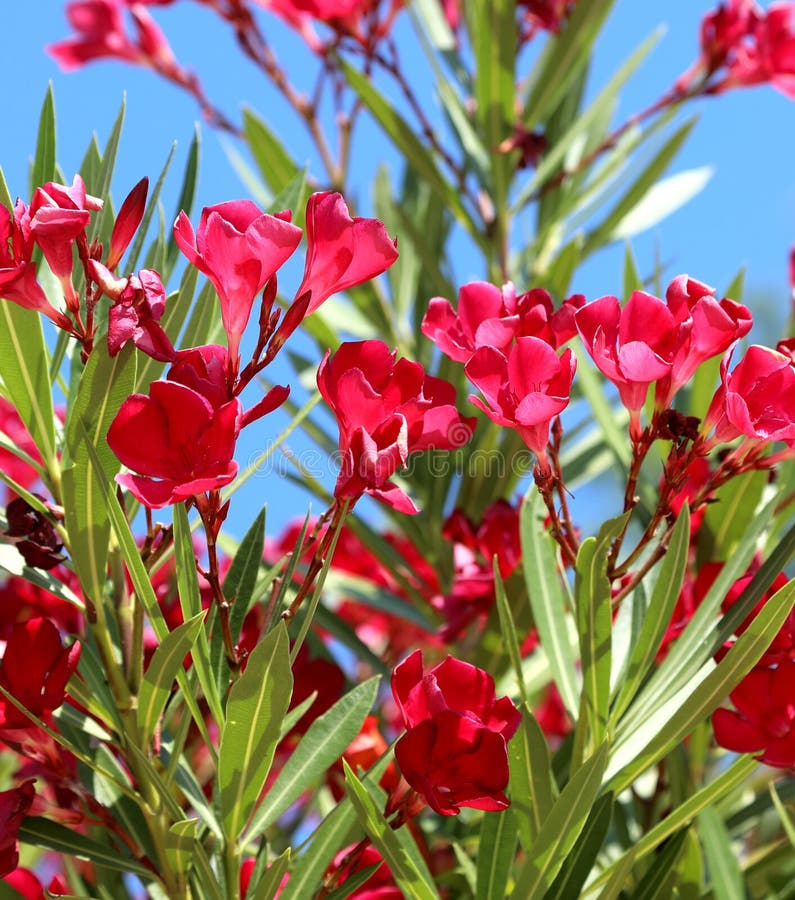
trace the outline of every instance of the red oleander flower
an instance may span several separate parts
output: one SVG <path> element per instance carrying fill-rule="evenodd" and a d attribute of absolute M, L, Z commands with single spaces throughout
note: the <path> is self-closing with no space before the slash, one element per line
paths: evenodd
<path fill-rule="evenodd" d="M 678 333 L 676 320 L 667 305 L 652 295 L 636 290 L 622 310 L 615 296 L 604 296 L 582 307 L 575 315 L 576 326 L 588 352 L 598 369 L 618 388 L 622 403 L 630 413 L 630 428 L 633 439 L 640 435 L 639 411 L 643 407 L 650 384 L 669 376 Z"/>
<path fill-rule="evenodd" d="M 133 394 L 125 400 L 110 427 L 107 437 L 108 444 L 121 462 L 136 474 L 119 474 L 115 479 L 148 508 L 159 508 L 226 485 L 235 477 L 239 468 L 233 458 L 236 441 L 243 422 L 242 406 L 237 398 L 230 398 L 227 383 L 228 359 L 226 349 L 213 344 L 179 352 L 166 380 L 155 381 L 150 386 L 149 395 Z"/>
<path fill-rule="evenodd" d="M 389 238 L 385 226 L 376 218 L 351 217 L 343 197 L 334 191 L 311 194 L 306 207 L 306 230 L 308 246 L 303 280 L 296 294 L 297 299 L 307 292 L 312 292 L 306 315 L 312 314 L 331 294 L 343 291 L 379 275 L 392 265 L 398 256 L 396 242 Z"/>
<path fill-rule="evenodd" d="M 493 678 L 485 671 L 449 656 L 427 673 L 423 669 L 422 652 L 418 650 L 397 666 L 392 677 L 393 695 L 403 717 L 408 732 L 398 741 L 395 750 L 396 759 L 407 782 L 424 797 L 433 809 L 443 815 L 458 815 L 461 806 L 491 811 L 505 809 L 510 804 L 504 793 L 509 777 L 506 741 L 517 731 L 522 715 L 508 697 L 496 698 Z"/>
<path fill-rule="evenodd" d="M 760 345 L 751 345 L 733 371 L 728 371 L 731 354 L 725 357 L 721 365 L 721 382 L 705 418 L 705 428 L 715 427 L 715 440 L 727 442 L 743 436 L 756 443 L 768 443 L 772 441 L 784 441 L 791 447 L 795 441 L 795 372 L 789 356 Z"/>
<path fill-rule="evenodd" d="M 576 358 L 569 348 L 559 355 L 544 341 L 536 337 L 519 337 L 507 356 L 492 347 L 480 347 L 465 366 L 466 377 L 484 394 L 485 402 L 472 394 L 469 399 L 491 419 L 495 422 L 515 429 L 537 457 L 542 468 L 546 465 L 546 449 L 551 421 L 565 409 L 569 402 L 571 386 L 576 368 Z"/>
<path fill-rule="evenodd" d="M 716 740 L 719 745 L 734 752 L 754 753 L 763 764 L 787 769 L 795 765 L 795 676 L 795 661 L 782 661 L 776 668 L 753 668 L 729 696 L 736 710 L 722 708 L 715 711 L 712 721 Z"/>
<path fill-rule="evenodd" d="M 499 500 L 489 505 L 478 527 L 460 510 L 456 509 L 442 526 L 442 535 L 453 544 L 453 579 L 450 592 L 432 597 L 430 602 L 444 617 L 445 623 L 439 634 L 444 641 L 455 640 L 477 617 L 485 617 L 492 608 L 495 598 L 494 578 L 492 561 L 496 555 L 502 579 L 509 577 L 521 561 L 521 551 L 519 533 L 519 510 L 504 500 Z"/>
<path fill-rule="evenodd" d="M 418 511 L 408 496 L 389 480 L 411 454 L 429 449 L 452 449 L 462 446 L 470 439 L 475 422 L 460 415 L 455 406 L 455 389 L 447 382 L 426 374 L 421 364 L 397 358 L 382 341 L 372 340 L 360 342 L 346 342 L 332 355 L 328 351 L 318 370 L 317 380 L 320 392 L 337 417 L 340 433 L 341 466 L 335 489 L 335 497 L 355 501 L 364 493 L 371 494 L 399 511 L 413 513 Z"/>
<path fill-rule="evenodd" d="M 536 288 L 517 296 L 514 286 L 510 281 L 500 288 L 486 282 L 471 282 L 460 289 L 456 311 L 447 299 L 439 297 L 432 298 L 422 322 L 422 331 L 447 357 L 465 364 L 480 347 L 490 346 L 505 353 L 516 336 L 535 336 L 544 340 L 554 348 L 558 348 L 577 333 L 574 324 L 574 312 L 584 301 L 583 295 L 576 295 L 566 300 L 558 310 L 554 310 L 551 297 L 546 290 Z"/>
<path fill-rule="evenodd" d="M 14 626 L 7 642 L 0 666 L 0 684 L 29 711 L 38 718 L 44 718 L 63 704 L 66 697 L 66 684 L 76 668 L 80 657 L 81 645 L 76 642 L 69 647 L 64 647 L 57 627 L 51 620 L 44 618 L 35 618 Z M 31 720 L 4 697 L 0 697 L 0 729 L 26 728 L 32 726 Z"/>
<path fill-rule="evenodd" d="M 203 208 L 196 233 L 184 211 L 180 213 L 174 226 L 175 240 L 188 260 L 209 278 L 219 295 L 223 325 L 227 335 L 232 371 L 238 370 L 240 340 L 249 319 L 256 296 L 295 250 L 301 240 L 302 230 L 291 224 L 291 212 L 285 211 L 274 216 L 263 213 L 251 200 L 230 201 Z"/>
<path fill-rule="evenodd" d="M 142 268 L 137 275 L 116 279 L 107 267 L 91 259 L 90 266 L 92 276 L 102 290 L 113 302 L 108 314 L 108 351 L 110 356 L 116 356 L 128 341 L 132 341 L 138 349 L 155 359 L 165 363 L 175 360 L 176 352 L 168 336 L 159 323 L 165 311 L 166 293 L 158 271 Z"/>
<path fill-rule="evenodd" d="M 667 408 L 676 392 L 692 378 L 697 369 L 704 361 L 723 353 L 741 338 L 747 334 L 752 325 L 752 317 L 748 308 L 727 298 L 718 301 L 714 295 L 714 289 L 685 275 L 681 275 L 671 282 L 666 292 L 666 302 L 675 320 L 676 330 L 670 373 L 658 382 L 656 404 L 658 410 Z"/>
<path fill-rule="evenodd" d="M 379 39 L 388 33 L 393 19 L 403 4 L 403 0 L 391 0 L 386 11 L 382 12 L 379 0 L 255 0 L 259 5 L 277 15 L 299 32 L 312 50 L 324 55 L 330 47 L 317 36 L 312 23 L 319 22 L 333 30 L 337 37 L 351 37 L 366 49 L 372 49 Z"/>
<path fill-rule="evenodd" d="M 22 201 L 18 200 L 12 212 L 0 204 L 0 296 L 25 308 L 37 311 L 48 317 L 60 328 L 72 331 L 72 322 L 65 314 L 51 305 L 37 279 L 36 266 L 32 259 L 34 244 L 27 207 Z"/>
<path fill-rule="evenodd" d="M 86 193 L 85 185 L 80 175 L 75 175 L 71 186 L 50 182 L 36 189 L 27 212 L 31 234 L 43 253 L 52 271 L 60 280 L 64 288 L 68 305 L 73 291 L 71 279 L 73 267 L 73 255 L 72 250 L 75 239 L 84 233 L 90 222 L 92 212 L 102 210 L 103 201 Z"/>
<path fill-rule="evenodd" d="M 95 59 L 111 58 L 164 70 L 177 69 L 174 55 L 164 35 L 142 3 L 129 3 L 116 0 L 78 0 L 67 5 L 66 13 L 70 24 L 76 33 L 74 37 L 50 45 L 47 50 L 65 71 L 72 71 Z M 126 10 L 131 15 L 135 31 L 134 37 L 128 36 L 124 15 Z"/>
<path fill-rule="evenodd" d="M 30 809 L 35 793 L 33 780 L 28 780 L 19 786 L 10 790 L 0 792 L 0 877 L 6 876 L 17 868 L 19 857 L 18 832 L 23 819 Z"/>

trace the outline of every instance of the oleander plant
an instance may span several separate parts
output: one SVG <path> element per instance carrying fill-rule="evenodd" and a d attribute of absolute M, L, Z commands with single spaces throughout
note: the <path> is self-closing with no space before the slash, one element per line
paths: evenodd
<path fill-rule="evenodd" d="M 740 88 L 777 89 L 795 100 L 795 2 L 728 1 L 704 10 L 692 64 L 653 105 L 615 122 L 616 101 L 655 42 L 652 38 L 628 56 L 604 85 L 591 84 L 589 62 L 613 2 L 584 0 L 200 0 L 314 148 L 309 166 L 294 158 L 292 136 L 249 108 L 241 116 L 214 103 L 198 74 L 179 61 L 157 19 L 172 0 L 70 0 L 64 7 L 73 33 L 47 49 L 66 71 L 106 58 L 149 68 L 193 97 L 206 123 L 236 145 L 257 192 L 196 210 L 198 136 L 191 147 L 174 213 L 161 202 L 167 171 L 124 185 L 114 173 L 124 110 L 103 149 L 92 138 L 78 173 L 59 168 L 52 89 L 44 100 L 27 196 L 13 198 L 0 171 L 0 897 L 186 900 L 517 898 L 793 898 L 795 889 L 795 585 L 787 573 L 795 548 L 795 339 L 784 333 L 775 348 L 756 343 L 741 274 L 723 291 L 709 286 L 710 272 L 639 274 L 631 239 L 691 199 L 704 181 L 695 173 L 665 174 L 695 123 L 684 112 L 695 99 L 727 104 Z M 581 265 L 615 242 L 624 242 L 623 297 L 583 295 Z M 351 160 L 376 130 L 391 159 L 367 185 Z M 304 56 L 284 55 L 271 35 L 276 18 L 304 40 Z M 266 528 L 268 506 L 295 509 L 282 531 Z M 277 457 L 289 463 L 288 476 L 257 477 Z M 296 439 L 328 464 L 320 469 L 289 446 Z M 482 280 L 455 280 L 460 255 Z M 230 508 L 248 524 L 238 535 L 229 525 Z M 262 450 L 245 458 L 242 432 Z"/>

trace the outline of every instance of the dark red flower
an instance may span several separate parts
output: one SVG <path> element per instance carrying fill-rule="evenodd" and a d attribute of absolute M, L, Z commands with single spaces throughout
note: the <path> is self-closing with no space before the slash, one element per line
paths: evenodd
<path fill-rule="evenodd" d="M 25 623 L 14 626 L 7 642 L 0 666 L 0 684 L 29 711 L 39 718 L 43 718 L 63 704 L 66 697 L 66 685 L 76 668 L 80 657 L 81 645 L 77 641 L 67 648 L 63 646 L 59 631 L 53 622 L 45 618 L 34 618 Z M 0 729 L 26 728 L 32 725 L 28 717 L 4 697 L 0 697 Z"/>
<path fill-rule="evenodd" d="M 713 726 L 717 743 L 726 749 L 743 753 L 755 753 L 760 761 L 771 766 L 786 768 L 795 767 L 795 662 L 788 660 L 773 668 L 756 667 L 750 671 L 729 696 L 736 710 L 718 709 L 713 715 Z"/>
<path fill-rule="evenodd" d="M 405 463 L 410 454 L 432 448 L 453 450 L 470 440 L 475 420 L 462 417 L 455 407 L 455 389 L 446 381 L 427 375 L 420 364 L 396 357 L 382 341 L 371 341 L 343 343 L 334 355 L 327 353 L 318 370 L 317 381 L 321 393 L 336 415 L 340 431 L 341 467 L 334 493 L 336 498 L 357 500 L 365 491 L 402 512 L 416 513 L 417 509 L 407 494 L 388 480 Z"/>
<path fill-rule="evenodd" d="M 522 716 L 508 697 L 496 698 L 493 678 L 485 671 L 449 656 L 426 674 L 423 669 L 422 652 L 418 650 L 397 666 L 392 676 L 392 690 L 408 731 L 396 744 L 395 755 L 403 775 L 411 786 L 423 795 L 434 810 L 445 815 L 458 814 L 461 806 L 494 811 L 506 808 L 510 804 L 504 792 L 509 776 L 506 743 L 518 728 Z"/>
<path fill-rule="evenodd" d="M 6 876 L 17 868 L 19 856 L 18 836 L 19 828 L 23 819 L 27 815 L 33 801 L 35 792 L 32 779 L 11 790 L 0 792 L 0 877 Z"/>
<path fill-rule="evenodd" d="M 28 566 L 50 570 L 65 560 L 60 554 L 63 544 L 52 522 L 38 510 L 32 507 L 22 498 L 17 498 L 9 502 L 6 510 L 7 528 L 4 534 L 13 539 L 16 547 Z"/>
<path fill-rule="evenodd" d="M 230 399 L 227 384 L 227 353 L 224 347 L 209 345 L 179 352 L 166 380 L 152 382 L 148 395 L 133 394 L 124 401 L 108 432 L 107 441 L 119 460 L 136 474 L 117 475 L 117 481 L 148 508 L 159 508 L 226 485 L 236 476 L 238 468 L 233 456 L 243 417 L 242 405 L 237 398 Z"/>

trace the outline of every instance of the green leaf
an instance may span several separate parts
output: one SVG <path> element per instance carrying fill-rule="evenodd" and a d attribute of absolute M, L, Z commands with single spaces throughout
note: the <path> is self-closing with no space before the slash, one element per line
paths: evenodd
<path fill-rule="evenodd" d="M 52 386 L 49 375 L 48 359 L 40 315 L 32 310 L 24 309 L 11 301 L 0 300 L 0 371 L 6 394 L 33 438 L 51 480 L 56 480 L 58 465 L 56 457 L 55 429 L 52 399 Z"/>
<path fill-rule="evenodd" d="M 795 824 L 780 797 L 773 782 L 770 782 L 769 787 L 770 795 L 777 812 L 783 828 L 791 845 L 795 848 Z"/>
<path fill-rule="evenodd" d="M 45 183 L 56 179 L 56 121 L 52 83 L 49 83 L 40 114 L 36 150 L 31 175 L 30 194 Z"/>
<path fill-rule="evenodd" d="M 49 572 L 44 570 L 27 566 L 18 550 L 11 544 L 0 544 L 0 569 L 10 574 L 20 577 L 66 602 L 72 605 L 82 613 L 85 613 L 85 606 L 82 600 L 67 586 Z"/>
<path fill-rule="evenodd" d="M 548 39 L 533 72 L 533 86 L 525 105 L 524 122 L 527 129 L 532 130 L 547 119 L 579 76 L 591 57 L 591 48 L 613 5 L 613 0 L 580 0 L 569 20 L 559 34 Z"/>
<path fill-rule="evenodd" d="M 198 818 L 181 820 L 172 824 L 165 839 L 166 853 L 171 867 L 179 879 L 183 879 L 192 866 L 192 860 L 195 848 Z"/>
<path fill-rule="evenodd" d="M 633 900 L 667 900 L 674 895 L 674 883 L 676 879 L 675 867 L 684 848 L 687 830 L 683 829 L 669 840 L 642 878 L 632 895 Z"/>
<path fill-rule="evenodd" d="M 575 594 L 583 680 L 583 687 L 577 731 L 578 737 L 587 722 L 589 731 L 589 743 L 580 738 L 579 745 L 593 750 L 603 742 L 606 733 L 610 696 L 612 625 L 611 584 L 607 576 L 608 558 L 614 540 L 624 531 L 630 514 L 626 513 L 621 516 L 607 521 L 602 525 L 596 538 L 589 538 L 581 544 L 576 563 Z M 579 743 L 575 737 L 575 746 Z"/>
<path fill-rule="evenodd" d="M 136 874 L 148 883 L 153 877 L 152 871 L 132 858 L 126 856 L 120 848 L 113 849 L 54 821 L 39 817 L 26 817 L 19 830 L 19 838 L 21 842 L 80 859 L 86 860 L 114 871 Z"/>
<path fill-rule="evenodd" d="M 278 194 L 299 174 L 300 170 L 279 138 L 253 110 L 247 108 L 243 109 L 243 127 L 247 145 L 263 179 L 274 194 Z"/>
<path fill-rule="evenodd" d="M 535 900 L 542 897 L 553 883 L 562 865 L 577 841 L 599 792 L 608 757 L 608 746 L 605 744 L 579 767 L 559 796 L 545 820 L 531 850 L 527 853 L 527 859 L 516 876 L 515 896 L 524 900 Z"/>
<path fill-rule="evenodd" d="M 0 165 L 0 204 L 4 205 L 10 212 L 13 208 L 14 204 L 10 193 L 2 167 Z"/>
<path fill-rule="evenodd" d="M 249 656 L 245 670 L 231 688 L 226 713 L 226 720 L 220 740 L 218 778 L 223 825 L 228 840 L 238 840 L 259 799 L 270 769 L 279 735 L 281 721 L 288 708 L 292 692 L 293 679 L 289 657 L 289 641 L 286 626 L 281 622 L 261 642 Z"/>
<path fill-rule="evenodd" d="M 620 199 L 599 224 L 587 237 L 583 253 L 587 256 L 596 249 L 619 237 L 628 237 L 631 233 L 620 231 L 622 224 L 644 200 L 672 161 L 687 138 L 695 123 L 695 119 L 691 119 L 674 131 L 630 185 Z"/>
<path fill-rule="evenodd" d="M 386 862 L 398 886 L 409 900 L 435 900 L 438 896 L 433 880 L 410 832 L 406 829 L 393 830 L 384 818 L 367 788 L 357 777 L 343 758 L 343 765 L 348 794 L 360 823 Z M 415 845 L 413 851 L 407 847 L 407 840 Z"/>
<path fill-rule="evenodd" d="M 179 600 L 184 620 L 188 621 L 203 615 L 201 595 L 196 565 L 196 559 L 190 525 L 184 504 L 178 503 L 172 506 L 175 564 Z M 223 725 L 224 716 L 222 699 L 228 679 L 228 671 L 225 661 L 219 660 L 217 668 L 213 666 L 206 630 L 202 627 L 197 633 L 192 655 L 193 667 L 214 719 L 219 728 Z M 158 640 L 165 640 L 165 635 Z"/>
<path fill-rule="evenodd" d="M 576 720 L 579 704 L 579 690 L 574 657 L 570 641 L 565 599 L 561 586 L 555 542 L 543 526 L 545 511 L 543 500 L 534 485 L 528 490 L 521 507 L 520 524 L 524 574 L 531 608 L 541 643 L 548 656 L 552 676 L 556 683 L 567 710 Z"/>
<path fill-rule="evenodd" d="M 360 732 L 363 723 L 375 700 L 380 676 L 374 676 L 356 687 L 341 698 L 326 712 L 314 720 L 285 764 L 257 810 L 246 833 L 247 840 L 262 833 L 280 817 L 298 798 L 309 787 L 323 777 L 328 769 L 343 753 Z"/>
<path fill-rule="evenodd" d="M 746 893 L 740 868 L 726 828 L 718 812 L 711 806 L 701 812 L 698 817 L 698 831 L 708 867 L 713 895 L 724 900 L 745 900 Z"/>
<path fill-rule="evenodd" d="M 118 113 L 102 155 L 102 160 L 97 179 L 90 192 L 103 199 L 108 197 L 113 175 L 126 112 L 126 98 L 123 97 Z M 99 240 L 106 244 L 109 239 L 113 224 L 114 214 L 112 205 L 107 199 L 102 210 L 94 216 L 88 232 L 89 243 L 94 240 Z"/>
<path fill-rule="evenodd" d="M 66 526 L 69 538 L 69 550 L 83 589 L 102 617 L 102 596 L 106 579 L 110 521 L 100 482 L 108 486 L 122 465 L 106 442 L 107 432 L 122 403 L 134 390 L 138 350 L 130 343 L 116 356 L 111 358 L 103 346 L 97 346 L 89 357 L 81 377 L 75 399 L 68 411 L 65 429 L 66 436 L 62 482 Z M 87 443 L 95 453 L 101 468 L 96 468 L 91 464 Z"/>
<path fill-rule="evenodd" d="M 345 78 L 385 132 L 388 137 L 419 176 L 423 179 L 478 244 L 485 249 L 484 240 L 470 214 L 462 204 L 459 192 L 446 180 L 437 167 L 432 155 L 402 117 L 377 90 L 368 78 L 345 61 L 340 59 L 340 67 Z"/>
<path fill-rule="evenodd" d="M 617 792 L 624 789 L 642 772 L 662 758 L 677 744 L 691 733 L 696 725 L 720 705 L 765 652 L 795 603 L 795 580 L 789 582 L 768 600 L 723 659 L 696 684 L 690 683 L 669 702 L 655 709 L 653 721 L 617 744 L 608 772 L 609 783 Z"/>
<path fill-rule="evenodd" d="M 195 197 L 198 175 L 201 138 L 198 125 L 196 125 L 188 154 L 183 181 L 175 212 L 170 221 L 175 221 L 180 211 L 184 211 L 190 217 Z M 179 255 L 179 250 L 172 231 L 169 237 L 166 252 L 166 264 L 161 273 L 163 280 L 167 281 L 173 270 Z"/>
<path fill-rule="evenodd" d="M 755 515 L 765 487 L 769 480 L 769 473 L 764 471 L 753 471 L 739 474 L 715 491 L 715 502 L 710 504 L 707 508 L 699 534 L 699 557 L 705 560 L 726 560 L 730 557 L 735 546 L 742 538 Z"/>
<path fill-rule="evenodd" d="M 518 835 L 518 826 L 515 817 L 510 808 L 503 811 L 484 815 L 479 834 L 477 865 L 476 900 L 502 900 L 506 895 L 506 890 L 516 850 Z"/>
<path fill-rule="evenodd" d="M 477 27 L 471 33 L 476 66 L 475 96 L 479 129 L 490 155 L 490 167 L 494 203 L 499 217 L 503 212 L 507 199 L 510 179 L 515 163 L 510 154 L 501 152 L 498 148 L 501 142 L 512 133 L 515 119 L 515 65 L 518 46 L 516 19 L 516 0 L 474 0 L 473 7 Z"/>
<path fill-rule="evenodd" d="M 139 693 L 137 714 L 138 724 L 142 734 L 142 744 L 147 743 L 154 733 L 167 701 L 178 670 L 182 667 L 183 660 L 192 649 L 203 626 L 204 616 L 203 611 L 177 627 L 160 643 L 152 657 L 143 679 Z"/>
<path fill-rule="evenodd" d="M 622 893 L 630 877 L 631 870 L 634 863 L 635 852 L 633 848 L 621 858 L 618 865 L 613 870 L 610 878 L 602 891 L 599 895 L 598 900 L 616 900 Z"/>
<path fill-rule="evenodd" d="M 279 857 L 271 862 L 266 871 L 256 885 L 250 885 L 245 900 L 274 900 L 279 894 L 282 881 L 291 861 L 291 850 L 289 846 Z"/>
<path fill-rule="evenodd" d="M 680 172 L 662 179 L 652 185 L 643 198 L 615 227 L 610 240 L 628 239 L 653 227 L 682 207 L 703 190 L 715 171 L 709 165 Z"/>
<path fill-rule="evenodd" d="M 516 677 L 520 695 L 522 700 L 527 704 L 528 700 L 525 684 L 520 652 L 520 648 L 516 628 L 505 591 L 505 587 L 500 573 L 498 561 L 496 555 L 493 561 L 493 569 L 495 584 L 496 605 L 504 644 L 507 650 Z"/>
<path fill-rule="evenodd" d="M 266 512 L 264 506 L 246 533 L 235 555 L 223 582 L 223 594 L 232 604 L 230 614 L 230 626 L 233 639 L 237 640 L 245 617 L 250 607 L 254 590 L 262 564 L 265 533 Z"/>
<path fill-rule="evenodd" d="M 159 200 L 163 185 L 176 149 L 176 141 L 172 145 L 160 174 L 150 194 L 139 226 L 128 252 L 126 260 L 122 268 L 126 271 L 131 272 L 135 271 L 145 238 L 155 210 L 158 206 Z M 165 324 L 161 319 L 160 326 L 165 328 Z"/>
<path fill-rule="evenodd" d="M 631 651 L 625 674 L 620 680 L 620 689 L 611 714 L 613 723 L 617 722 L 631 702 L 653 664 L 672 616 L 683 584 L 688 562 L 690 531 L 690 520 L 689 511 L 686 504 L 680 512 L 670 537 L 668 548 L 662 562 L 649 605 L 638 637 Z"/>
<path fill-rule="evenodd" d="M 610 793 L 599 797 L 591 810 L 582 832 L 573 850 L 568 857 L 549 891 L 544 896 L 544 900 L 565 900 L 581 896 L 582 889 L 595 863 L 610 826 L 612 814 L 613 797 Z"/>
<path fill-rule="evenodd" d="M 313 832 L 306 848 L 298 857 L 290 878 L 283 892 L 280 896 L 280 900 L 300 900 L 313 895 L 325 872 L 337 851 L 355 839 L 356 815 L 351 804 L 350 798 L 346 796 L 337 804 Z M 392 759 L 392 753 L 386 753 L 373 765 L 361 782 L 376 785 Z"/>
<path fill-rule="evenodd" d="M 510 795 L 513 813 L 517 820 L 520 840 L 526 852 L 531 852 L 537 836 L 554 805 L 558 792 L 551 766 L 549 749 L 546 738 L 538 722 L 532 714 L 526 703 L 521 706 L 522 718 L 519 728 L 508 744 L 510 767 Z"/>
<path fill-rule="evenodd" d="M 559 139 L 545 151 L 530 181 L 522 190 L 514 206 L 514 210 L 519 210 L 532 200 L 539 189 L 549 178 L 555 174 L 566 159 L 566 155 L 575 144 L 583 139 L 615 104 L 620 90 L 662 36 L 662 29 L 658 29 L 643 42 L 626 60 L 586 110 L 579 115 Z"/>

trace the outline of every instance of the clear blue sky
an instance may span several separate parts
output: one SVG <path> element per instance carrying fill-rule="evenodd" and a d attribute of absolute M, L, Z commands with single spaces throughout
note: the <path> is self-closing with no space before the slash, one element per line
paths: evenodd
<path fill-rule="evenodd" d="M 642 273 L 651 271 L 656 246 L 674 274 L 684 271 L 723 290 L 741 264 L 746 267 L 749 286 L 766 290 L 779 303 L 767 317 L 780 324 L 788 314 L 787 256 L 795 237 L 795 166 L 791 163 L 795 137 L 795 104 L 768 87 L 759 87 L 700 102 L 693 107 L 702 117 L 672 171 L 710 164 L 717 171 L 703 193 L 673 216 L 634 242 Z M 95 63 L 74 74 L 64 74 L 44 52 L 44 46 L 70 34 L 60 0 L 11 4 L 4 11 L 4 126 L 0 132 L 0 160 L 13 194 L 26 195 L 28 157 L 32 154 L 40 105 L 49 80 L 53 81 L 59 122 L 58 159 L 70 179 L 94 129 L 104 143 L 124 91 L 127 95 L 127 117 L 115 183 L 116 202 L 142 175 L 157 176 L 173 140 L 180 142 L 170 190 L 165 193 L 169 214 L 198 109 L 191 99 L 150 72 L 113 61 Z M 151 7 L 183 64 L 198 71 L 212 100 L 232 114 L 245 102 L 270 121 L 295 148 L 297 158 L 312 161 L 308 144 L 262 78 L 242 60 L 227 32 L 207 10 L 196 4 L 183 2 L 168 8 Z M 635 46 L 665 18 L 666 34 L 624 94 L 619 120 L 658 97 L 696 57 L 699 18 L 714 4 L 677 0 L 664 4 L 619 0 L 597 49 L 593 82 L 599 87 Z M 246 195 L 216 135 L 205 128 L 199 206 Z M 620 248 L 586 264 L 573 286 L 590 298 L 620 291 Z M 273 19 L 267 31 L 281 56 L 300 65 L 305 53 L 301 40 Z M 371 172 L 379 159 L 390 155 L 378 139 L 367 142 L 367 154 L 355 160 L 364 173 Z M 280 522 L 302 511 L 305 503 L 295 498 L 275 516 Z M 484 274 L 459 266 L 462 281 Z"/>

